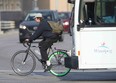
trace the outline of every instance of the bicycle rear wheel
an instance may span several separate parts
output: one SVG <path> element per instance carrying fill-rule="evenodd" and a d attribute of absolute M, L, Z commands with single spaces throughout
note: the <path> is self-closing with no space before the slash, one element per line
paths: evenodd
<path fill-rule="evenodd" d="M 61 77 L 66 75 L 70 72 L 71 68 L 66 68 L 64 65 L 64 58 L 69 56 L 68 55 L 68 54 L 64 52 L 60 51 L 55 51 L 57 52 L 52 53 L 49 58 L 50 63 L 51 61 L 52 67 L 50 71 L 50 73 L 58 77 Z"/>
<path fill-rule="evenodd" d="M 36 66 L 36 60 L 34 56 L 33 57 L 32 53 L 29 52 L 28 55 L 26 54 L 28 53 L 24 50 L 22 50 L 17 52 L 12 56 L 11 61 L 11 66 L 14 72 L 19 75 L 24 76 L 31 74 L 34 70 Z M 27 55 L 27 57 L 25 56 Z"/>

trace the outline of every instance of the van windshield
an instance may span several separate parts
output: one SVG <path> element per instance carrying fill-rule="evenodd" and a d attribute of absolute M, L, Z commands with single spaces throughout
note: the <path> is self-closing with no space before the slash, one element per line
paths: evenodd
<path fill-rule="evenodd" d="M 116 0 L 97 0 L 96 7 L 96 18 L 97 20 L 96 21 L 98 22 L 110 24 L 111 23 L 116 23 Z"/>
<path fill-rule="evenodd" d="M 80 8 L 80 12 L 79 21 L 80 23 L 83 22 L 87 25 L 99 25 L 97 24 L 101 25 L 104 24 L 102 25 L 106 24 L 110 25 L 108 24 L 114 24 L 115 26 L 116 22 L 116 0 L 82 0 L 81 3 Z"/>

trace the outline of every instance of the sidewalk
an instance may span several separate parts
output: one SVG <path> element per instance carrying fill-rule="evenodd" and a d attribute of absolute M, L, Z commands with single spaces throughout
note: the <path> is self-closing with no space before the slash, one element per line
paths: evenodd
<path fill-rule="evenodd" d="M 0 30 L 0 34 L 3 34 L 3 31 Z"/>
<path fill-rule="evenodd" d="M 7 34 L 11 35 L 10 34 L 18 33 L 18 29 L 12 29 L 10 30 L 4 31 L 2 35 L 1 33 L 0 36 L 9 35 Z"/>

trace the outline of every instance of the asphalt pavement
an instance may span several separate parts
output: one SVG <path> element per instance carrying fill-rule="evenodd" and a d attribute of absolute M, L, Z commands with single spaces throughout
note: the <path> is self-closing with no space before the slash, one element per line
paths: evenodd
<path fill-rule="evenodd" d="M 116 83 L 116 72 L 106 72 L 108 73 L 104 72 L 91 72 L 75 71 L 76 72 L 73 71 L 71 72 L 67 75 L 63 77 L 56 77 L 52 75 L 48 72 L 38 71 L 34 72 L 31 74 L 27 76 L 20 76 L 16 75 L 13 71 L 1 71 L 0 69 L 0 83 L 52 83 L 50 82 L 55 83 L 76 83 L 74 82 L 78 83 L 76 82 L 83 83 L 94 83 L 92 82 L 101 83 Z"/>
<path fill-rule="evenodd" d="M 48 72 L 43 72 L 43 70 L 34 71 L 33 73 L 27 76 L 19 76 L 15 74 L 12 70 L 0 70 L 0 83 L 94 83 L 92 82 L 99 83 L 116 83 L 116 70 L 110 71 L 102 70 L 104 71 L 98 70 L 73 70 L 67 75 L 63 77 L 56 77 L 51 74 Z M 15 35 L 15 33 L 18 33 L 18 29 L 14 29 L 16 30 L 11 30 L 7 31 L 3 34 L 0 34 L 0 36 L 1 38 L 6 36 L 9 35 L 13 35 L 11 34 Z"/>

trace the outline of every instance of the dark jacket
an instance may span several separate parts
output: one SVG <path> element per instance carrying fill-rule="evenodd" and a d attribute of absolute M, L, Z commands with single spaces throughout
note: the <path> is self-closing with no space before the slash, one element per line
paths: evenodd
<path fill-rule="evenodd" d="M 37 29 L 34 34 L 30 37 L 30 41 L 32 41 L 40 37 L 41 35 L 44 39 L 49 38 L 56 38 L 58 36 L 56 34 L 52 33 L 52 29 L 46 20 L 42 20 L 39 25 Z"/>

